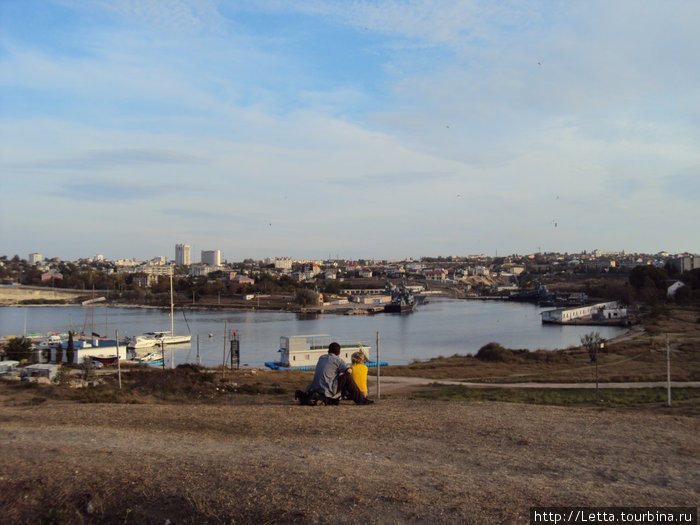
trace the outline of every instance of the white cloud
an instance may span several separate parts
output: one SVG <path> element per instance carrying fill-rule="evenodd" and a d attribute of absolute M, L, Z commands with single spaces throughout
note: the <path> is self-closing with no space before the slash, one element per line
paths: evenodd
<path fill-rule="evenodd" d="M 3 214 L 23 213 L 28 180 L 42 188 L 32 198 L 37 207 L 50 207 L 72 187 L 76 206 L 97 218 L 106 201 L 120 201 L 120 227 L 142 233 L 130 245 L 165 252 L 187 232 L 214 244 L 240 243 L 236 250 L 222 246 L 227 252 L 263 257 L 274 250 L 354 253 L 378 257 L 460 252 L 533 251 L 537 246 L 572 251 L 586 247 L 692 249 L 694 234 L 687 226 L 700 218 L 693 205 L 695 167 L 700 165 L 700 70 L 696 58 L 700 51 L 694 23 L 700 14 L 697 2 L 673 2 L 673 9 L 656 2 L 405 2 L 254 2 L 226 3 L 174 1 L 81 3 L 65 0 L 61 3 L 100 23 L 81 25 L 67 51 L 35 36 L 3 37 L 0 89 L 23 102 L 4 115 L 0 128 L 3 190 L 11 201 Z M 7 245 L 21 245 L 23 236 L 47 243 L 64 227 L 94 230 L 80 238 L 101 242 L 100 228 L 116 233 L 106 223 L 80 224 L 70 206 L 54 210 L 54 223 L 44 228 L 32 221 Z M 287 15 L 303 16 L 309 39 L 292 29 L 279 37 L 264 24 L 270 14 L 281 28 Z M 334 64 L 323 43 L 349 48 L 345 64 Z M 327 40 L 333 32 L 318 24 L 338 27 L 338 42 Z M 129 200 L 129 187 L 140 194 Z"/>

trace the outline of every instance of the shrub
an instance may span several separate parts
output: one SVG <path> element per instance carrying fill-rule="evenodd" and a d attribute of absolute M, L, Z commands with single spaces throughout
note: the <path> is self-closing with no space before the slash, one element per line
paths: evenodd
<path fill-rule="evenodd" d="M 54 381 L 59 384 L 63 385 L 69 383 L 71 379 L 71 370 L 68 366 L 61 365 L 58 369 L 56 376 Z"/>
<path fill-rule="evenodd" d="M 494 362 L 499 361 L 509 361 L 513 359 L 514 355 L 512 351 L 495 342 L 490 342 L 480 348 L 476 355 L 476 358 L 481 360 Z"/>
<path fill-rule="evenodd" d="M 84 358 L 81 364 L 82 378 L 86 381 L 90 381 L 94 377 L 95 373 L 95 368 L 93 362 L 91 358 L 87 357 L 88 358 Z"/>
<path fill-rule="evenodd" d="M 6 348 L 6 355 L 8 359 L 17 361 L 28 360 L 32 359 L 32 344 L 30 340 L 24 337 L 13 337 L 8 342 Z"/>

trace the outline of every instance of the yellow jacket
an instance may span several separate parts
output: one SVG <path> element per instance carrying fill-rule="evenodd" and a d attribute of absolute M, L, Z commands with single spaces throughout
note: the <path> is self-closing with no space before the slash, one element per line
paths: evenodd
<path fill-rule="evenodd" d="M 368 367 L 363 364 L 352 364 L 352 376 L 359 390 L 363 392 L 366 396 L 368 391 L 367 383 L 368 371 Z"/>

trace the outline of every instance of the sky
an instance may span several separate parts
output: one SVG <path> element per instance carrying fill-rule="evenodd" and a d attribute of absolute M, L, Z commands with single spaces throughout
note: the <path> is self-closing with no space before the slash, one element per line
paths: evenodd
<path fill-rule="evenodd" d="M 503 1 L 479 0 L 368 1 L 348 0 L 0 0 L 0 255 L 27 257 L 30 252 L 71 260 L 102 254 L 108 259 L 174 257 L 176 243 L 190 244 L 194 263 L 202 250 L 219 250 L 228 261 L 279 256 L 300 259 L 393 259 L 472 254 L 501 255 L 555 251 L 700 252 L 700 4 L 697 0 Z"/>

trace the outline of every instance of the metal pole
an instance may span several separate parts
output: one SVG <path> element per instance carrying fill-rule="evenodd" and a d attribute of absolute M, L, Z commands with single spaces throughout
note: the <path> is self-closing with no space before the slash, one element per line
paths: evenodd
<path fill-rule="evenodd" d="M 120 391 L 122 387 L 121 377 L 120 360 L 119 340 L 119 337 L 118 330 L 117 331 L 116 329 L 115 334 L 117 354 L 118 381 Z"/>
<path fill-rule="evenodd" d="M 598 345 L 596 345 L 595 348 L 595 355 L 596 377 L 596 402 L 600 402 L 599 391 L 599 383 L 598 362 Z"/>
<path fill-rule="evenodd" d="M 225 376 L 226 353 L 226 349 L 227 327 L 227 321 L 225 321 L 225 325 L 223 341 L 223 350 L 222 371 L 222 380 L 224 380 Z"/>
<path fill-rule="evenodd" d="M 200 366 L 201 366 L 200 352 L 199 341 L 199 334 L 197 334 L 197 339 L 196 337 L 197 345 L 197 365 Z"/>
<path fill-rule="evenodd" d="M 376 396 L 378 400 L 381 394 L 380 383 L 380 335 L 378 330 L 376 336 L 376 356 L 377 361 L 376 366 L 377 372 L 376 377 L 377 375 L 377 392 Z"/>
<path fill-rule="evenodd" d="M 164 341 L 161 341 L 161 346 L 162 368 L 164 372 L 165 370 L 165 353 L 166 345 Z"/>
<path fill-rule="evenodd" d="M 670 355 L 669 338 L 667 333 L 666 336 L 667 370 L 667 404 L 670 408 L 672 406 L 671 389 L 671 382 L 670 359 Z"/>

